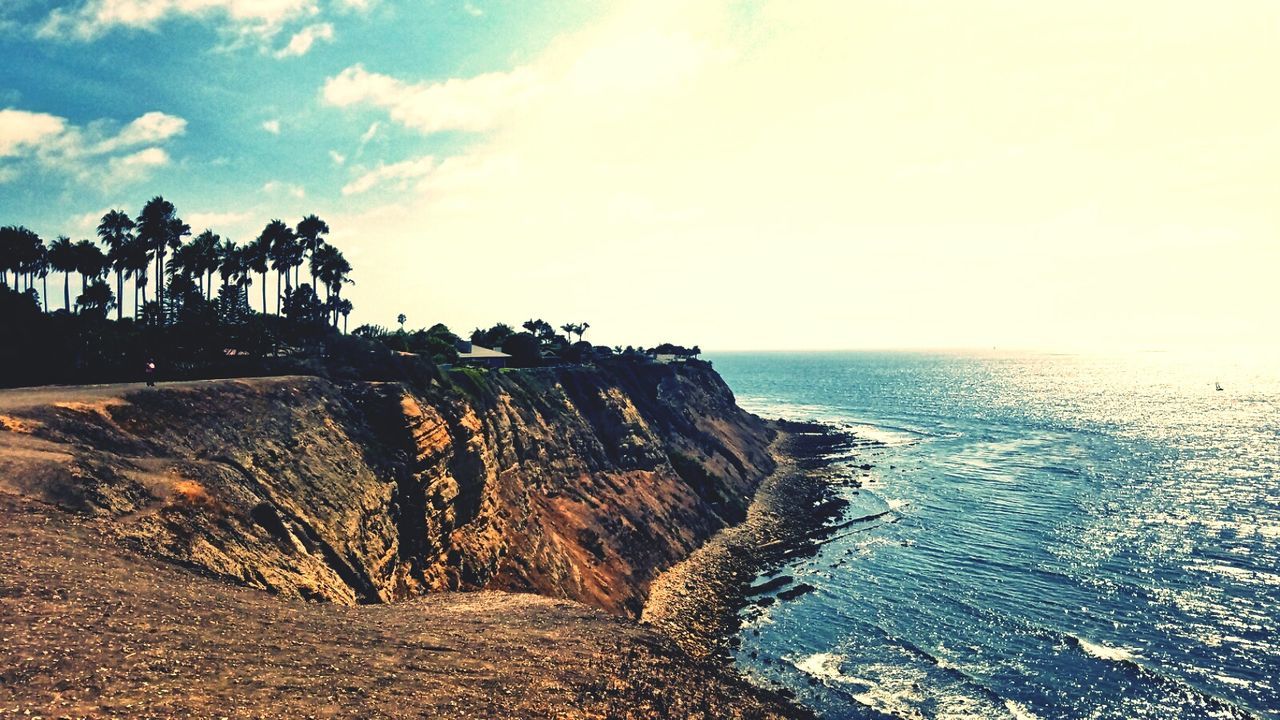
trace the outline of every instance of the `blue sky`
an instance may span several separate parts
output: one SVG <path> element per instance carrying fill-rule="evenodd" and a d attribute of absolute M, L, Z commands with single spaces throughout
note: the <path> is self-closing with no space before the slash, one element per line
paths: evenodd
<path fill-rule="evenodd" d="M 592 324 L 589 339 L 611 344 L 677 342 L 710 348 L 1013 347 L 1056 349 L 1275 347 L 1280 300 L 1273 277 L 1280 260 L 1280 103 L 1268 92 L 1280 63 L 1280 7 L 1267 0 L 1039 3 L 858 0 L 553 1 L 402 0 L 6 0 L 0 14 L 0 224 L 25 224 L 44 236 L 88 237 L 101 214 L 113 206 L 134 213 L 154 194 L 164 194 L 192 226 L 247 242 L 272 218 L 324 217 L 355 268 L 352 323 L 445 322 L 457 330 L 535 317 Z"/>
<path fill-rule="evenodd" d="M 34 144 L 9 154 L 4 161 L 9 173 L 21 173 L 20 181 L 6 183 L 0 214 L 49 234 L 85 230 L 67 220 L 121 201 L 129 211 L 156 192 L 165 194 L 187 213 L 226 215 L 225 208 L 296 214 L 319 204 L 342 211 L 341 190 L 349 178 L 344 168 L 392 163 L 411 156 L 459 154 L 475 141 L 475 133 L 463 131 L 424 135 L 388 121 L 380 112 L 336 109 L 322 100 L 325 81 L 357 63 L 387 74 L 430 80 L 507 70 L 547 44 L 564 23 L 589 20 L 593 3 L 506 2 L 482 10 L 472 3 L 436 2 L 393 3 L 308 0 L 257 3 L 244 0 L 181 3 L 146 0 L 75 3 L 21 0 L 0 10 L 4 23 L 0 43 L 7 68 L 0 77 L 0 107 L 61 118 L 69 131 L 107 139 L 149 112 L 181 119 L 180 130 L 89 157 L 38 159 Z M 104 167 L 150 149 L 161 149 L 168 161 L 125 163 L 114 173 Z M 157 17 L 134 21 L 111 16 L 128 14 L 121 6 L 153 7 Z M 237 7 L 280 6 L 257 11 L 259 16 L 237 17 Z"/>

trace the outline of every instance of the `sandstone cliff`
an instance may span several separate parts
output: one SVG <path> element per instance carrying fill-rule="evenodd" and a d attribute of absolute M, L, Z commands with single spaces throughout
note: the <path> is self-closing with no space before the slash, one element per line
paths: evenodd
<path fill-rule="evenodd" d="M 774 464 L 767 450 L 771 433 L 758 419 L 738 409 L 727 386 L 707 365 L 618 364 L 506 372 L 455 371 L 449 384 L 413 391 L 397 383 L 336 384 L 310 377 L 201 382 L 78 393 L 73 403 L 52 394 L 11 395 L 0 408 L 0 491 L 24 495 L 84 516 L 143 552 L 282 595 L 343 603 L 391 602 L 439 590 L 493 588 L 571 598 L 617 613 L 638 615 L 651 580 L 727 524 L 741 519 L 752 493 Z"/>

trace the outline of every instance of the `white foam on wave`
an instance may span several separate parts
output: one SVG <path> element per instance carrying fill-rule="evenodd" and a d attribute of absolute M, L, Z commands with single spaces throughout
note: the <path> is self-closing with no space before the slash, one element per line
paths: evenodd
<path fill-rule="evenodd" d="M 843 656 L 835 653 L 824 652 L 810 655 L 794 663 L 797 669 L 813 677 L 826 680 L 839 681 L 843 679 L 840 670 L 840 664 L 843 660 Z"/>
<path fill-rule="evenodd" d="M 1117 647 L 1105 645 L 1088 641 L 1081 638 L 1077 638 L 1080 648 L 1087 654 L 1093 657 L 1100 659 L 1117 662 L 1124 661 L 1132 661 L 1135 656 L 1133 651 L 1123 647 Z"/>
<path fill-rule="evenodd" d="M 884 425 L 848 416 L 833 408 L 819 405 L 796 403 L 772 398 L 755 396 L 737 396 L 738 404 L 748 411 L 766 418 L 777 418 L 798 422 L 817 422 L 835 426 L 850 432 L 860 439 L 881 443 L 887 446 L 898 446 L 912 444 L 928 436 L 927 432 L 906 428 Z M 858 451 L 840 455 L 856 456 Z"/>
<path fill-rule="evenodd" d="M 1004 704 L 1005 708 L 1015 720 L 1040 720 L 1040 718 L 1023 705 L 1013 700 L 1005 699 Z"/>
<path fill-rule="evenodd" d="M 1041 720 L 1023 706 L 1013 701 L 1004 701 L 1004 707 L 965 691 L 953 684 L 942 685 L 932 682 L 926 669 L 895 664 L 875 663 L 859 668 L 858 675 L 845 674 L 842 665 L 846 659 L 842 654 L 821 651 L 791 662 L 797 669 L 829 686 L 838 684 L 848 689 L 851 698 L 866 707 L 901 718 L 913 720 L 967 720 L 1011 717 L 1015 720 Z"/>

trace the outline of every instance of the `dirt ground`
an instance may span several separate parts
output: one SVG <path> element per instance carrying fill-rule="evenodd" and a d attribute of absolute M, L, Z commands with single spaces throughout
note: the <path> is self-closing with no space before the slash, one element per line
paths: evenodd
<path fill-rule="evenodd" d="M 713 663 L 694 661 L 658 633 L 576 603 L 535 596 L 491 592 L 434 595 L 405 603 L 349 607 L 289 600 L 205 577 L 117 546 L 90 522 L 39 503 L 0 493 L 0 717 L 128 717 L 295 718 L 328 717 L 552 718 L 773 718 L 805 716 L 783 699 L 755 689 Z"/>

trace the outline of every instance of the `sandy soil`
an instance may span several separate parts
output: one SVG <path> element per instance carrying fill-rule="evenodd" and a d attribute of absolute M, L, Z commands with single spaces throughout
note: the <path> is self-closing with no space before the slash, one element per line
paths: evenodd
<path fill-rule="evenodd" d="M 798 712 L 780 699 L 754 689 L 714 664 L 692 661 L 666 638 L 632 623 L 571 602 L 505 593 L 442 594 L 400 604 L 347 607 L 285 600 L 260 591 L 230 585 L 117 548 L 92 525 L 38 503 L 0 493 L 0 716 L 89 717 L 163 717 L 720 718 L 795 717 Z"/>

